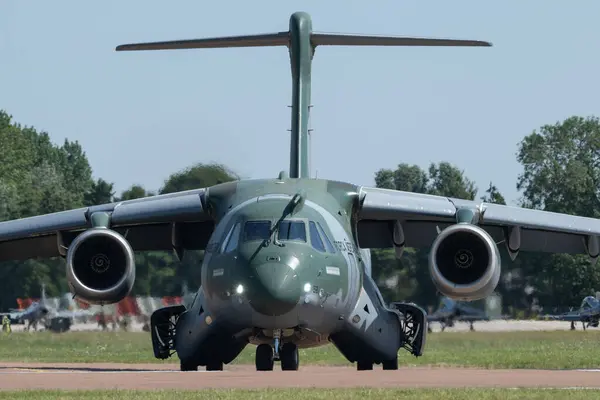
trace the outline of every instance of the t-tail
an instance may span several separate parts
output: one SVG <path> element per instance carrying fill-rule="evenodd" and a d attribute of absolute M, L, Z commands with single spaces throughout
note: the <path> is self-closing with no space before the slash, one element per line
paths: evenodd
<path fill-rule="evenodd" d="M 408 37 L 321 33 L 313 32 L 311 17 L 305 12 L 295 12 L 290 18 L 288 31 L 264 34 L 223 37 L 128 44 L 117 46 L 116 51 L 153 50 L 241 47 L 287 46 L 289 50 L 293 85 L 292 98 L 291 137 L 289 177 L 294 178 L 310 178 L 310 142 L 309 121 L 311 86 L 311 64 L 316 46 L 334 45 L 341 46 L 451 46 L 490 47 L 491 43 L 481 41 Z"/>

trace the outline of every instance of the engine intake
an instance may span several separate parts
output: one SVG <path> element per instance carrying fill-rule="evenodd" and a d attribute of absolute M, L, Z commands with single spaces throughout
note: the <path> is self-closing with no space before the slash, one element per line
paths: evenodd
<path fill-rule="evenodd" d="M 493 292 L 499 281 L 501 269 L 501 262 L 497 245 L 488 233 L 478 226 L 466 223 L 458 223 L 443 230 L 434 241 L 429 256 L 429 268 L 433 282 L 439 291 L 444 295 L 451 298 L 470 301 L 485 298 Z"/>
<path fill-rule="evenodd" d="M 66 255 L 66 270 L 68 283 L 75 296 L 90 304 L 112 304 L 118 302 L 128 295 L 132 288 L 135 280 L 135 263 L 134 252 L 125 238 L 115 231 L 105 228 L 92 228 L 78 235 L 70 245 Z"/>

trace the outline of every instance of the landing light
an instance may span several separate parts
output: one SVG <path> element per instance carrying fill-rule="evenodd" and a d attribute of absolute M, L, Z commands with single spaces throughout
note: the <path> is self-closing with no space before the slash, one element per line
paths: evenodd
<path fill-rule="evenodd" d="M 242 294 L 244 290 L 244 288 L 240 283 L 236 288 L 236 293 L 238 294 Z"/>
<path fill-rule="evenodd" d="M 309 293 L 311 291 L 311 287 L 312 287 L 310 283 L 306 283 L 304 286 L 304 292 Z"/>

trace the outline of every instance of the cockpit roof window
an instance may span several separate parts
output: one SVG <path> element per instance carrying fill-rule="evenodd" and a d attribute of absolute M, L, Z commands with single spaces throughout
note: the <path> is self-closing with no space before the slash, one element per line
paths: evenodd
<path fill-rule="evenodd" d="M 332 244 L 327 235 L 322 227 L 319 222 L 316 222 L 317 229 L 319 232 L 322 238 L 326 248 L 328 252 L 332 253 L 336 253 L 335 248 Z"/>
<path fill-rule="evenodd" d="M 598 304 L 598 299 L 592 296 L 588 296 L 586 297 L 585 297 L 582 303 L 581 308 L 592 308 L 597 306 Z"/>
<path fill-rule="evenodd" d="M 244 241 L 267 240 L 270 238 L 271 228 L 271 221 L 265 220 L 260 221 L 249 221 L 245 222 L 243 239 Z"/>
<path fill-rule="evenodd" d="M 322 239 L 316 225 L 314 221 L 310 221 L 309 223 L 310 237 L 312 247 L 321 252 L 326 252 L 326 249 Z"/>
<path fill-rule="evenodd" d="M 299 241 L 306 242 L 307 240 L 306 227 L 304 221 L 287 220 L 280 222 L 278 234 L 278 240 L 289 241 Z"/>
<path fill-rule="evenodd" d="M 238 245 L 241 227 L 241 225 L 238 221 L 232 228 L 225 239 L 222 246 L 222 253 L 228 253 L 236 249 Z"/>

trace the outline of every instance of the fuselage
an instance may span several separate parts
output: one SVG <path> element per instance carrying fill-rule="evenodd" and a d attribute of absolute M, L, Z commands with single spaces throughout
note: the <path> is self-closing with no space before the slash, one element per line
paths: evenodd
<path fill-rule="evenodd" d="M 355 186 L 337 182 L 311 179 L 286 179 L 282 180 L 264 180 L 264 184 L 237 182 L 233 185 L 224 184 L 209 189 L 207 200 L 217 222 L 207 247 L 202 267 L 202 288 L 205 308 L 211 319 L 242 330 L 252 329 L 250 341 L 256 343 L 271 341 L 273 330 L 283 330 L 300 348 L 326 343 L 327 336 L 339 326 L 356 305 L 362 286 L 362 276 L 365 264 L 357 245 L 353 229 L 352 213 L 357 197 Z"/>

